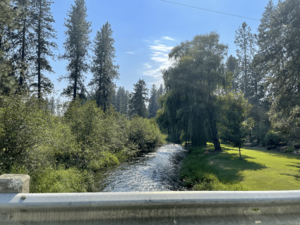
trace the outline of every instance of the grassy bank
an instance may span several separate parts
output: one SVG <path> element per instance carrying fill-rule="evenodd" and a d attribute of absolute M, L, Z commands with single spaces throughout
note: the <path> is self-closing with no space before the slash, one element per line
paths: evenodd
<path fill-rule="evenodd" d="M 183 161 L 181 169 L 180 175 L 186 186 L 190 187 L 194 190 L 300 190 L 300 156 L 276 152 L 272 152 L 257 148 L 245 148 L 241 149 L 242 153 L 242 159 L 239 160 L 238 149 L 227 145 L 222 145 L 224 153 L 213 153 L 213 146 L 208 144 L 207 148 L 190 148 L 191 152 Z"/>

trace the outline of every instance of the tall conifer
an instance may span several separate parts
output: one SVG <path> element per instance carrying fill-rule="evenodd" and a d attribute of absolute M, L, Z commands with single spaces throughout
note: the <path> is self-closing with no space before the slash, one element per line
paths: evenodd
<path fill-rule="evenodd" d="M 135 85 L 134 83 L 134 91 L 131 95 L 131 97 L 129 101 L 129 105 L 130 115 L 132 116 L 137 115 L 141 117 L 147 117 L 147 114 L 146 103 L 148 100 L 148 90 L 146 86 L 146 84 L 144 80 L 140 79 Z"/>
<path fill-rule="evenodd" d="M 71 6 L 70 12 L 68 10 L 68 17 L 65 21 L 66 31 L 65 30 L 66 40 L 64 43 L 65 52 L 60 58 L 68 61 L 67 69 L 68 73 L 66 76 L 60 77 L 60 80 L 65 79 L 69 81 L 69 86 L 63 90 L 63 94 L 68 95 L 73 95 L 73 99 L 76 99 L 79 91 L 79 97 L 84 99 L 86 90 L 84 83 L 85 76 L 84 75 L 88 70 L 89 68 L 87 60 L 88 54 L 88 49 L 90 45 L 89 35 L 91 31 L 90 29 L 91 23 L 86 20 L 87 16 L 87 9 L 86 5 L 85 0 L 75 0 L 75 4 Z"/>
<path fill-rule="evenodd" d="M 49 78 L 46 77 L 43 73 L 44 71 L 49 72 L 53 72 L 52 68 L 48 59 L 48 57 L 54 58 L 54 54 L 51 50 L 57 48 L 57 44 L 53 40 L 56 36 L 56 32 L 52 25 L 55 22 L 52 15 L 51 10 L 51 4 L 54 2 L 50 0 L 33 0 L 34 13 L 33 19 L 34 23 L 35 39 L 34 38 L 36 54 L 34 57 L 36 63 L 35 74 L 33 74 L 37 77 L 37 81 L 31 85 L 37 88 L 38 98 L 42 98 L 42 91 L 50 92 L 53 87 L 53 85 Z"/>
<path fill-rule="evenodd" d="M 119 71 L 118 73 L 119 65 L 114 65 L 115 59 L 114 61 L 115 55 L 115 49 L 113 45 L 115 41 L 112 37 L 113 33 L 111 29 L 111 25 L 107 22 L 101 29 L 101 30 L 97 32 L 94 42 L 94 51 L 93 64 L 91 70 L 93 73 L 93 78 L 88 85 L 93 86 L 96 92 L 95 98 L 96 96 L 96 102 L 99 108 L 101 106 L 104 111 L 105 112 L 111 103 L 115 88 L 114 80 L 119 78 Z"/>
<path fill-rule="evenodd" d="M 243 92 L 244 92 L 245 98 L 248 98 L 250 94 L 249 92 L 250 68 L 255 51 L 254 44 L 255 46 L 255 40 L 254 36 L 251 32 L 251 30 L 249 26 L 248 26 L 246 22 L 244 22 L 240 28 L 236 31 L 235 41 L 234 41 L 237 47 L 236 54 L 237 52 L 238 60 L 238 64 L 240 75 L 240 87 Z"/>

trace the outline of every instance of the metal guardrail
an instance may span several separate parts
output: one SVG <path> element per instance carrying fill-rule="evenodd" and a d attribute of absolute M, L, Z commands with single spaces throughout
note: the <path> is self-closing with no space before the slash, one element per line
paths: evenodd
<path fill-rule="evenodd" d="M 134 225 L 141 224 L 152 225 L 156 224 L 169 225 L 189 225 L 203 224 L 207 225 L 218 224 L 234 224 L 238 225 L 247 224 L 266 224 L 270 225 L 279 224 L 300 224 L 300 191 L 291 191 L 241 192 L 206 191 L 202 192 L 163 192 L 141 193 L 77 193 L 55 194 L 0 194 L 0 225 L 20 224 L 47 225 L 65 224 L 92 225 L 99 224 L 112 225 L 127 224 Z"/>
<path fill-rule="evenodd" d="M 300 224 L 300 191 L 227 191 L 179 192 L 117 193 L 73 193 L 51 194 L 29 194 L 29 185 L 30 177 L 26 175 L 4 175 L 0 177 L 0 225 L 99 225 L 195 225 L 251 225 L 255 224 L 276 225 L 293 225 Z"/>

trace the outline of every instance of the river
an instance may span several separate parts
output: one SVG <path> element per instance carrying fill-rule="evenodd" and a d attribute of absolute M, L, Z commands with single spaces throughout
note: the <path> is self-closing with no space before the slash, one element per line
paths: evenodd
<path fill-rule="evenodd" d="M 156 151 L 145 154 L 130 161 L 123 163 L 119 166 L 100 173 L 97 177 L 99 181 L 99 191 L 104 192 L 138 192 L 161 191 L 182 191 L 186 190 L 182 185 L 179 176 L 180 164 L 186 153 L 186 150 L 180 145 L 168 144 L 156 149 Z"/>

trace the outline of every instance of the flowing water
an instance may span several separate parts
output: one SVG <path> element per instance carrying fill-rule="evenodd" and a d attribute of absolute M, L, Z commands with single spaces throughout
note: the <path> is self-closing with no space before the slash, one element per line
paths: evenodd
<path fill-rule="evenodd" d="M 186 154 L 186 150 L 179 145 L 169 144 L 158 148 L 155 152 L 148 153 L 133 160 L 122 164 L 119 167 L 108 170 L 98 175 L 99 183 L 99 191 L 104 192 L 136 192 L 159 191 L 176 191 L 185 190 L 181 183 L 179 177 L 180 165 L 181 161 Z"/>

